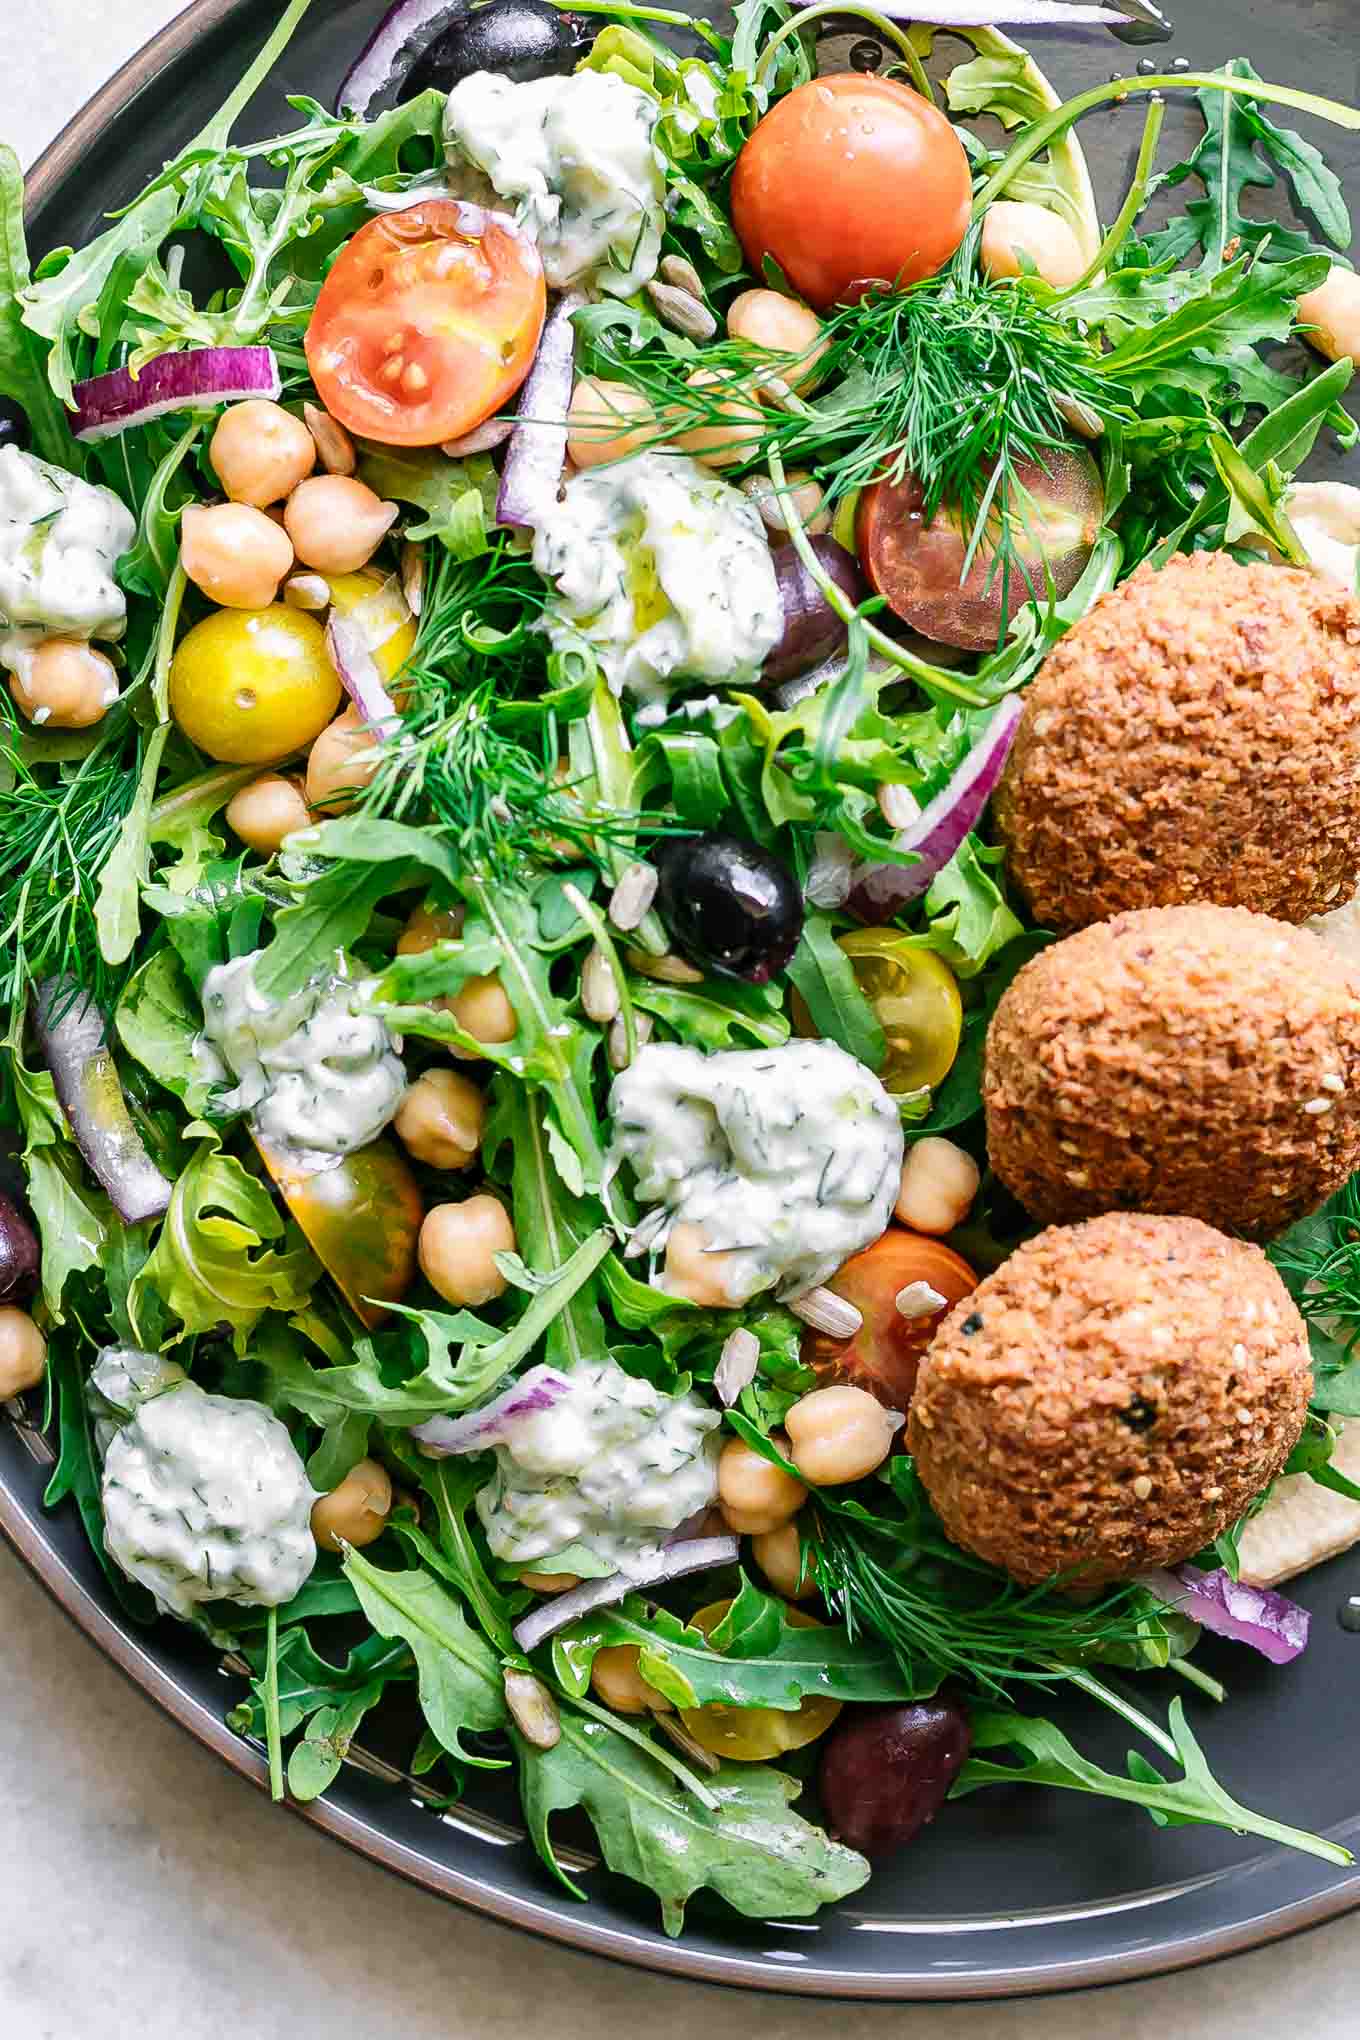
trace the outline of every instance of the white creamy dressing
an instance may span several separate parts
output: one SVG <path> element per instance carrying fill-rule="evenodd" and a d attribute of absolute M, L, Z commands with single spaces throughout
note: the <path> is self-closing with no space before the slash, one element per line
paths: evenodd
<path fill-rule="evenodd" d="M 352 1152 L 372 1141 L 394 1117 L 407 1085 L 398 1038 L 360 1004 L 357 985 L 345 973 L 345 958 L 278 1005 L 264 998 L 253 981 L 257 951 L 213 968 L 203 986 L 204 1032 L 196 1047 L 197 1060 L 210 1082 L 236 1078 L 236 1087 L 219 1102 L 225 1110 L 249 1112 L 254 1130 L 272 1145 L 305 1156 L 331 1158 Z"/>
<path fill-rule="evenodd" d="M 609 1103 L 614 1126 L 609 1161 L 631 1165 L 640 1200 L 669 1214 L 651 1240 L 659 1248 L 672 1225 L 681 1221 L 700 1226 L 710 1250 L 734 1256 L 725 1271 L 734 1304 L 772 1287 L 788 1298 L 824 1282 L 850 1257 L 884 1233 L 899 1189 L 904 1140 L 896 1105 L 874 1074 L 832 1042 L 795 1041 L 774 1049 L 712 1053 L 674 1044 L 649 1044 L 614 1082 Z"/>
<path fill-rule="evenodd" d="M 129 1418 L 113 1431 L 107 1445 L 101 1491 L 108 1553 L 125 1574 L 151 1591 L 161 1609 L 187 1620 L 202 1602 L 225 1600 L 248 1606 L 276 1606 L 293 1599 L 317 1560 L 309 1516 L 316 1496 L 285 1426 L 259 1402 L 207 1393 L 184 1377 L 169 1381 L 155 1356 L 107 1348 L 95 1365 L 106 1401 L 122 1393 L 133 1405 Z"/>
<path fill-rule="evenodd" d="M 1309 559 L 1317 570 L 1339 583 L 1350 593 L 1360 592 L 1360 489 L 1351 484 L 1331 482 L 1294 483 L 1283 498 L 1283 506 Z"/>
<path fill-rule="evenodd" d="M 484 71 L 458 81 L 448 95 L 443 129 L 451 177 L 463 197 L 476 200 L 492 195 L 512 204 L 519 224 L 536 240 L 548 284 L 556 290 L 587 282 L 619 298 L 634 295 L 655 273 L 662 239 L 664 168 L 651 138 L 659 110 L 654 98 L 615 75 L 589 71 L 517 83 Z"/>
<path fill-rule="evenodd" d="M 111 1346 L 100 1349 L 86 1384 L 86 1399 L 92 1419 L 96 1449 L 102 1459 L 115 1432 L 128 1420 L 144 1400 L 188 1379 L 182 1367 L 162 1355 L 134 1347 Z"/>
<path fill-rule="evenodd" d="M 130 512 L 110 489 L 89 483 L 16 447 L 0 449 L 0 664 L 20 673 L 35 647 L 49 637 L 117 639 L 126 623 L 126 600 L 112 577 L 116 560 L 132 546 L 136 527 Z"/>
<path fill-rule="evenodd" d="M 535 535 L 533 565 L 558 591 L 545 612 L 545 629 L 557 648 L 585 639 L 593 649 L 612 688 L 656 701 L 680 680 L 738 683 L 752 680 L 783 631 L 783 619 L 775 568 L 758 511 L 745 495 L 684 455 L 650 451 L 575 474 Z"/>
<path fill-rule="evenodd" d="M 666 1536 L 716 1498 L 720 1415 L 692 1394 L 668 1396 L 609 1361 L 572 1370 L 570 1393 L 554 1406 L 517 1422 L 512 1442 L 496 1446 L 496 1473 L 475 1499 L 492 1553 L 503 1561 L 529 1567 L 584 1546 L 609 1571 L 634 1572 L 655 1556 Z"/>

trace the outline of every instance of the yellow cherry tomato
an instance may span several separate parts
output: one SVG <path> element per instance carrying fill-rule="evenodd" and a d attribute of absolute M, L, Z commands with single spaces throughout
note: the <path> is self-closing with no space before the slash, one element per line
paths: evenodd
<path fill-rule="evenodd" d="M 408 659 L 416 640 L 416 626 L 396 575 L 369 568 L 348 574 L 327 576 L 334 613 L 358 625 L 385 685 L 392 683 Z"/>
<path fill-rule="evenodd" d="M 314 616 L 279 603 L 256 611 L 218 610 L 191 629 L 178 647 L 170 671 L 169 696 L 172 715 L 191 742 L 212 759 L 227 763 L 264 764 L 278 761 L 309 745 L 336 714 L 343 689 L 327 653 L 323 628 Z"/>
<path fill-rule="evenodd" d="M 936 953 L 919 947 L 897 929 L 860 929 L 837 938 L 851 962 L 854 976 L 884 1031 L 887 1049 L 879 1077 L 890 1094 L 903 1095 L 939 1084 L 951 1069 L 958 1052 L 962 1028 L 962 1004 L 954 975 Z M 817 1032 L 805 1005 L 795 993 L 791 1004 L 797 1033 L 811 1037 Z"/>
<path fill-rule="evenodd" d="M 702 1747 L 721 1758 L 744 1762 L 765 1761 L 803 1747 L 825 1733 L 841 1711 L 841 1701 L 810 1695 L 795 1709 L 729 1706 L 718 1702 L 680 1712 L 684 1727 Z M 690 1625 L 710 1635 L 732 1604 L 726 1600 L 710 1604 L 689 1618 Z M 802 1609 L 785 1605 L 786 1620 L 794 1627 L 824 1627 Z"/>

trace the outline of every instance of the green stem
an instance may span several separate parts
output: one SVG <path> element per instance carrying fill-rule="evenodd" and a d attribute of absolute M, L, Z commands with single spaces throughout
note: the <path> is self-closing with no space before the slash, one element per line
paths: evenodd
<path fill-rule="evenodd" d="M 632 1066 L 638 1051 L 636 1021 L 626 974 L 604 919 L 573 883 L 563 885 L 563 895 L 574 908 L 591 932 L 597 945 L 609 964 L 620 999 L 620 1016 L 623 1022 L 628 1065 Z"/>
<path fill-rule="evenodd" d="M 629 0 L 570 0 L 572 12 L 605 15 L 618 20 L 650 21 L 680 28 L 697 35 L 719 54 L 726 57 L 727 45 L 708 23 L 688 14 L 672 10 L 629 4 Z"/>
<path fill-rule="evenodd" d="M 761 54 L 754 76 L 757 82 L 762 78 L 777 49 L 786 41 L 816 20 L 831 16 L 841 19 L 848 17 L 862 20 L 873 28 L 882 39 L 896 48 L 909 69 L 915 89 L 933 105 L 934 93 L 919 56 L 906 31 L 896 22 L 870 8 L 856 4 L 846 5 L 837 0 L 817 0 L 817 4 L 802 9 L 767 42 Z"/>
<path fill-rule="evenodd" d="M 187 578 L 181 562 L 177 561 L 166 592 L 157 638 L 152 679 L 152 695 L 158 721 L 163 724 L 169 720 L 169 674 L 174 652 L 177 624 L 187 586 Z"/>
<path fill-rule="evenodd" d="M 1186 72 L 1117 80 L 1080 94 L 1028 126 L 981 189 L 974 202 L 973 219 L 981 218 L 987 207 L 1040 151 L 1093 109 L 1138 95 L 1184 89 L 1219 90 L 1298 109 L 1352 130 L 1360 130 L 1360 111 L 1322 96 L 1253 79 L 1234 78 L 1222 74 Z"/>
<path fill-rule="evenodd" d="M 1080 1668 L 1055 1664 L 1053 1669 L 1060 1670 L 1069 1681 L 1124 1719 L 1157 1746 L 1168 1758 L 1179 1764 L 1182 1758 L 1172 1737 L 1147 1715 L 1097 1678 Z"/>
<path fill-rule="evenodd" d="M 1147 199 L 1149 185 L 1165 115 L 1166 102 L 1159 95 L 1150 101 L 1132 182 L 1119 213 L 1092 261 L 1077 282 L 1061 293 L 1055 303 L 1054 308 L 1088 287 L 1111 264 L 1127 238 Z"/>
<path fill-rule="evenodd" d="M 1218 1703 L 1222 1703 L 1227 1698 L 1227 1691 L 1223 1684 L 1185 1658 L 1173 1660 L 1168 1669 Z"/>
<path fill-rule="evenodd" d="M 271 1606 L 268 1611 L 266 1659 L 263 1686 L 263 1699 L 271 1797 L 276 1803 L 284 1799 L 284 1780 L 278 1674 L 278 1644 L 277 1607 Z"/>

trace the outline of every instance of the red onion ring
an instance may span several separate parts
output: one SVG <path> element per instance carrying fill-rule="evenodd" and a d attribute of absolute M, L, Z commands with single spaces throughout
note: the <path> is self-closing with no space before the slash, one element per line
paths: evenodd
<path fill-rule="evenodd" d="M 535 529 L 554 505 L 566 455 L 568 409 L 571 401 L 575 343 L 572 314 L 586 302 L 582 292 L 571 290 L 559 296 L 545 322 L 537 354 L 518 401 L 519 418 L 507 446 L 497 504 L 497 523 Z"/>
<path fill-rule="evenodd" d="M 1207 1573 L 1187 1564 L 1173 1571 L 1153 1571 L 1139 1575 L 1137 1583 L 1157 1599 L 1213 1633 L 1251 1646 L 1276 1665 L 1291 1662 L 1303 1652 L 1308 1642 L 1311 1619 L 1308 1611 L 1274 1590 L 1254 1587 L 1235 1580 L 1223 1567 Z"/>
<path fill-rule="evenodd" d="M 516 1625 L 513 1633 L 518 1646 L 527 1653 L 581 1615 L 618 1602 L 638 1588 L 660 1584 L 736 1561 L 739 1549 L 738 1539 L 731 1535 L 683 1541 L 667 1547 L 644 1569 L 628 1575 L 620 1572 L 589 1581 L 538 1606 Z"/>
<path fill-rule="evenodd" d="M 76 437 L 86 444 L 109 437 L 172 412 L 252 398 L 278 399 L 282 384 L 274 352 L 268 345 L 195 349 L 163 354 L 146 363 L 136 375 L 122 367 L 74 385 L 75 415 L 72 428 Z"/>

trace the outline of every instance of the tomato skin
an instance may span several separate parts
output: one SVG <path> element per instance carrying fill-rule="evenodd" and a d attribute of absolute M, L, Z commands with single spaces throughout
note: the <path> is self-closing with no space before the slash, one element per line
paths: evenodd
<path fill-rule="evenodd" d="M 846 1262 L 826 1286 L 856 1306 L 863 1313 L 863 1325 L 850 1341 L 838 1341 L 809 1329 L 802 1342 L 802 1358 L 827 1381 L 845 1382 L 867 1390 L 887 1407 L 906 1413 L 913 1393 L 922 1355 L 950 1310 L 976 1287 L 978 1278 L 965 1261 L 939 1240 L 891 1225 L 878 1241 Z M 905 1319 L 896 1307 L 896 1296 L 914 1282 L 924 1282 L 946 1299 L 944 1307 L 929 1315 Z"/>
<path fill-rule="evenodd" d="M 271 764 L 310 744 L 335 714 L 342 695 L 341 683 L 327 652 L 324 629 L 314 616 L 280 603 L 258 610 L 217 609 L 193 627 L 179 643 L 169 673 L 169 699 L 172 716 L 191 741 L 210 758 L 227 763 Z"/>
<path fill-rule="evenodd" d="M 732 1706 L 715 1702 L 697 1708 L 680 1710 L 680 1720 L 701 1747 L 730 1762 L 765 1762 L 801 1748 L 823 1735 L 841 1713 L 842 1702 L 814 1693 L 804 1698 L 795 1709 Z M 732 1604 L 728 1600 L 709 1604 L 688 1618 L 690 1626 L 709 1636 Z M 807 1628 L 825 1626 L 804 1610 L 785 1604 L 785 1614 L 790 1626 Z"/>
<path fill-rule="evenodd" d="M 272 1179 L 317 1256 L 364 1325 L 371 1330 L 404 1295 L 416 1273 L 416 1243 L 424 1212 L 422 1197 L 408 1163 L 395 1144 L 383 1136 L 339 1159 L 334 1166 L 315 1171 L 299 1166 L 294 1155 L 254 1135 L 255 1145 Z"/>
<path fill-rule="evenodd" d="M 793 90 L 763 117 L 738 157 L 731 190 L 732 217 L 749 266 L 760 278 L 764 255 L 771 254 L 797 292 L 819 311 L 846 300 L 852 285 L 876 279 L 898 287 L 935 274 L 960 245 L 969 223 L 972 194 L 967 157 L 946 116 L 905 84 L 871 74 L 843 73 L 815 79 Z"/>
<path fill-rule="evenodd" d="M 456 199 L 434 199 L 370 220 L 341 250 L 322 287 L 304 340 L 310 374 L 329 412 L 349 429 L 382 444 L 424 446 L 461 436 L 492 414 L 520 387 L 532 363 L 544 320 L 547 293 L 536 245 L 508 220 Z"/>

